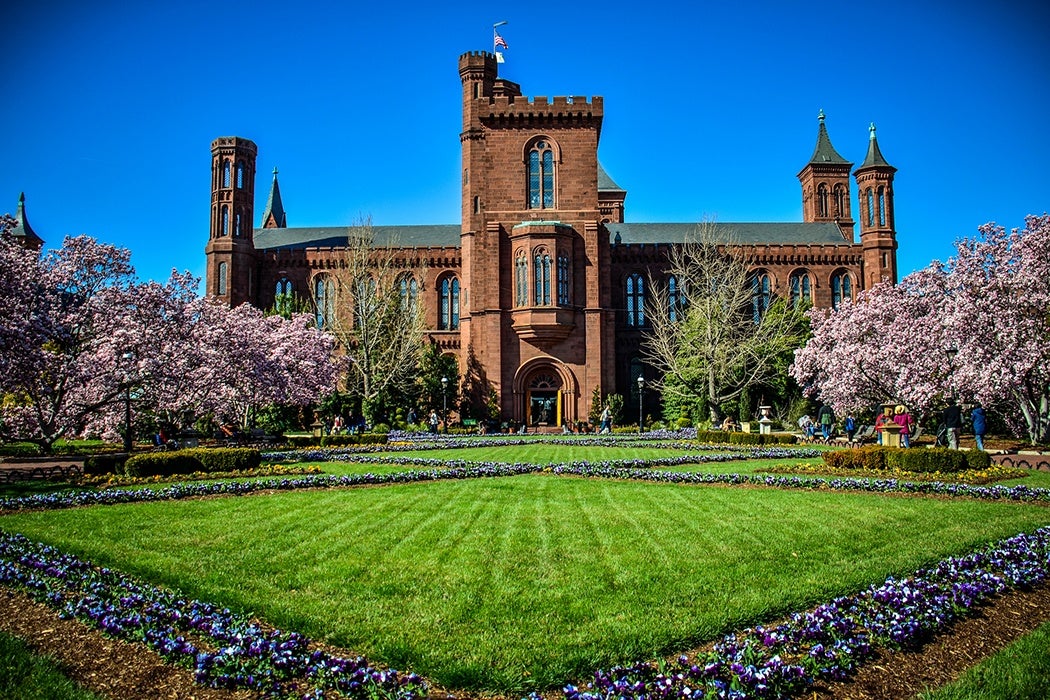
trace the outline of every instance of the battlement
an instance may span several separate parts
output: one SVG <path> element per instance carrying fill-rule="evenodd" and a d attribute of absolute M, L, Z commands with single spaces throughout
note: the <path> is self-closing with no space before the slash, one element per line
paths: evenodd
<path fill-rule="evenodd" d="M 246 150 L 253 156 L 257 154 L 257 145 L 252 141 L 242 137 L 233 136 L 217 137 L 211 144 L 211 151 L 214 153 L 224 151 L 231 152 L 235 150 Z"/>
<path fill-rule="evenodd" d="M 603 117 L 604 103 L 602 96 L 595 96 L 589 99 L 585 96 L 556 96 L 551 100 L 545 96 L 526 97 L 522 96 L 500 96 L 475 100 L 478 113 L 482 120 L 486 117 L 541 116 L 554 117 L 571 116 Z"/>

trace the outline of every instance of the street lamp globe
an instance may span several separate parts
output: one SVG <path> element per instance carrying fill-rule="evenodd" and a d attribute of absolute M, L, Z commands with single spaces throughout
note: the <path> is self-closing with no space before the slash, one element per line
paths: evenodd
<path fill-rule="evenodd" d="M 640 374 L 637 379 L 639 403 L 639 418 L 638 422 L 639 428 L 639 433 L 643 433 L 643 394 L 645 381 L 643 375 Z"/>

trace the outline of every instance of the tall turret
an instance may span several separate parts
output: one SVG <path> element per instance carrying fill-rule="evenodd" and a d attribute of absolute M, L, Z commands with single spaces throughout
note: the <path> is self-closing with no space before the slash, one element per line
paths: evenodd
<path fill-rule="evenodd" d="M 893 194 L 893 180 L 896 169 L 885 160 L 878 146 L 875 124 L 870 125 L 869 147 L 865 159 L 855 173 L 860 201 L 861 220 L 860 235 L 863 251 L 863 270 L 865 287 L 869 287 L 884 279 L 897 283 L 896 251 L 897 246 L 894 217 Z"/>
<path fill-rule="evenodd" d="M 854 226 L 850 206 L 850 171 L 853 164 L 841 156 L 832 146 L 825 124 L 825 116 L 822 109 L 818 116 L 819 125 L 816 147 L 810 160 L 797 176 L 802 186 L 804 222 L 831 222 L 838 225 L 845 241 L 854 241 Z"/>
<path fill-rule="evenodd" d="M 234 306 L 256 300 L 255 255 L 253 240 L 253 217 L 254 187 L 257 147 L 252 141 L 238 137 L 222 137 L 212 141 L 212 182 L 210 232 L 207 247 L 206 294 Z"/>
<path fill-rule="evenodd" d="M 287 219 L 283 206 L 278 183 L 278 169 L 275 167 L 273 171 L 273 179 L 266 206 L 262 216 L 262 228 L 287 228 Z"/>
<path fill-rule="evenodd" d="M 30 225 L 26 216 L 25 209 L 25 197 L 24 193 L 20 193 L 15 218 L 15 226 L 9 231 L 9 235 L 22 246 L 30 249 L 39 251 L 43 245 L 43 239 L 37 235 Z"/>

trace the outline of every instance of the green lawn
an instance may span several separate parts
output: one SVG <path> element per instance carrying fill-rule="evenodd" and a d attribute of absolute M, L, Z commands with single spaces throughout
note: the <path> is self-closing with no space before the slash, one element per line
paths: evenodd
<path fill-rule="evenodd" d="M 893 496 L 623 482 L 538 475 L 90 508 L 3 516 L 0 526 L 199 597 L 249 611 L 276 625 L 330 641 L 396 667 L 422 673 L 444 687 L 509 692 L 558 686 L 600 667 L 680 651 L 734 629 L 815 604 L 989 541 L 1050 523 L 1050 509 L 1023 505 Z M 503 447 L 500 461 L 520 461 Z"/>
<path fill-rule="evenodd" d="M 938 690 L 921 694 L 921 700 L 1045 700 L 1050 686 L 1050 623 L 1047 623 L 995 655 L 967 671 L 958 681 Z"/>
<path fill-rule="evenodd" d="M 4 633 L 0 633 L 0 700 L 101 700 L 98 696 L 80 686 L 65 676 L 58 664 L 49 657 L 38 654 L 32 650 L 21 640 Z"/>

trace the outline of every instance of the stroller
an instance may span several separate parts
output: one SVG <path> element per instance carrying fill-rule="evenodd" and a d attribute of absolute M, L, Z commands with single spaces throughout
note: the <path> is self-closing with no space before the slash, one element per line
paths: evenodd
<path fill-rule="evenodd" d="M 945 423 L 940 423 L 937 428 L 935 446 L 938 447 L 948 447 L 947 432 L 948 432 Z"/>

